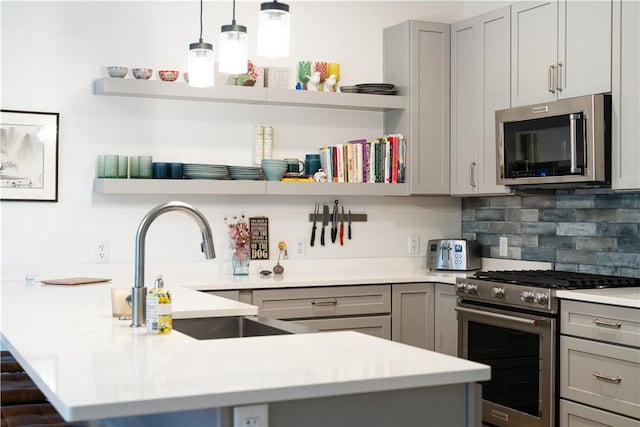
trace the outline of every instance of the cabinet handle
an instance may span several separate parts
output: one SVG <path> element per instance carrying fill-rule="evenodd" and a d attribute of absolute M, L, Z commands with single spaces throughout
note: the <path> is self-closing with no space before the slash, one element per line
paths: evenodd
<path fill-rule="evenodd" d="M 601 320 L 597 318 L 593 320 L 593 323 L 599 326 L 604 326 L 618 329 L 622 326 L 621 322 L 615 321 L 616 322 Z"/>
<path fill-rule="evenodd" d="M 557 66 L 557 74 L 556 72 L 557 77 L 556 90 L 560 92 L 563 90 L 562 79 L 562 69 L 563 65 L 562 63 L 558 63 Z"/>
<path fill-rule="evenodd" d="M 622 379 L 620 376 L 613 377 L 594 371 L 593 376 L 599 379 L 611 382 L 617 384 L 621 383 Z"/>
<path fill-rule="evenodd" d="M 470 184 L 472 187 L 476 187 L 476 180 L 475 178 L 477 161 L 472 161 L 470 167 Z"/>
<path fill-rule="evenodd" d="M 555 65 L 550 65 L 548 68 L 548 91 L 552 93 L 555 93 L 554 84 L 553 79 L 554 81 L 554 77 Z"/>
<path fill-rule="evenodd" d="M 312 300 L 311 304 L 315 306 L 333 306 L 337 305 L 337 299 L 333 298 L 334 299 L 320 300 Z"/>

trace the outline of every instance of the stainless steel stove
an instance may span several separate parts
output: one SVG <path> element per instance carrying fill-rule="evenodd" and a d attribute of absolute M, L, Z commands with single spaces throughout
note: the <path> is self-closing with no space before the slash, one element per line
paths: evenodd
<path fill-rule="evenodd" d="M 615 287 L 640 286 L 640 279 L 548 270 L 512 270 L 508 271 L 480 271 L 475 273 L 474 277 L 457 279 L 456 284 L 459 337 L 459 356 L 492 366 L 492 379 L 483 384 L 483 423 L 501 427 L 552 427 L 557 425 L 558 388 L 556 382 L 558 375 L 558 316 L 559 306 L 556 290 L 586 289 Z"/>

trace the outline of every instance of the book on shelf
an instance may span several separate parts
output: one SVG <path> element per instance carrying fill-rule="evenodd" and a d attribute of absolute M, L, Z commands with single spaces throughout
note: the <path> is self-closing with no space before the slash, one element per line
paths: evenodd
<path fill-rule="evenodd" d="M 406 140 L 403 134 L 393 134 L 373 140 L 359 139 L 320 148 L 321 166 L 326 173 L 330 182 L 364 183 L 404 183 L 406 175 Z"/>

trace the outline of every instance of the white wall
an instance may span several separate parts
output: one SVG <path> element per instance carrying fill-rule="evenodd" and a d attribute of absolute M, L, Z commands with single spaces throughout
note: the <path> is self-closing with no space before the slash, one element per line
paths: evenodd
<path fill-rule="evenodd" d="M 355 138 L 373 138 L 381 135 L 382 113 L 336 112 L 320 110 L 92 96 L 92 80 L 102 76 L 106 65 L 145 66 L 155 69 L 185 69 L 188 44 L 198 40 L 198 2 L 27 2 L 1 1 L 2 84 L 1 105 L 3 109 L 60 112 L 59 179 L 59 203 L 1 202 L 2 264 L 4 271 L 33 271 L 33 265 L 94 264 L 97 241 L 109 240 L 111 264 L 132 264 L 136 228 L 143 215 L 155 205 L 175 198 L 200 208 L 212 223 L 218 256 L 214 263 L 226 263 L 230 257 L 223 225 L 224 216 L 243 212 L 248 216 L 269 216 L 272 254 L 279 240 L 286 240 L 292 247 L 297 236 L 309 237 L 311 225 L 305 220 L 315 201 L 331 204 L 334 198 L 293 197 L 113 196 L 92 193 L 95 157 L 100 154 L 153 155 L 155 160 L 249 165 L 252 157 L 252 135 L 255 124 L 272 124 L 275 134 L 274 157 L 303 156 L 321 146 Z M 255 60 L 257 65 L 288 67 L 293 77 L 298 59 L 341 62 L 342 84 L 382 81 L 382 28 L 411 18 L 451 23 L 464 17 L 460 2 L 300 2 L 290 1 L 292 17 L 291 56 L 286 60 Z M 384 258 L 407 256 L 407 235 L 419 234 L 425 247 L 426 239 L 460 235 L 461 213 L 458 199 L 418 197 L 407 198 L 341 197 L 345 208 L 370 215 L 367 224 L 354 224 L 355 239 L 344 246 L 307 247 L 307 259 L 375 257 Z M 147 259 L 151 262 L 200 262 L 198 229 L 185 217 L 173 212 L 160 219 L 149 229 Z M 216 44 L 220 25 L 231 23 L 231 1 L 227 2 L 204 2 L 204 40 Z M 250 57 L 254 57 L 258 2 L 238 2 L 236 20 L 250 29 Z"/>

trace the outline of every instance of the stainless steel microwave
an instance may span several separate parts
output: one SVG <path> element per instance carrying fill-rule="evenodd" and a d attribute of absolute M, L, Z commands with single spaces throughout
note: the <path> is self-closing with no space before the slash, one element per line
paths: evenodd
<path fill-rule="evenodd" d="M 497 165 L 497 180 L 499 184 L 511 186 L 531 186 L 553 188 L 606 187 L 610 186 L 611 166 L 611 97 L 607 94 L 597 94 L 538 104 L 518 107 L 496 111 Z"/>

